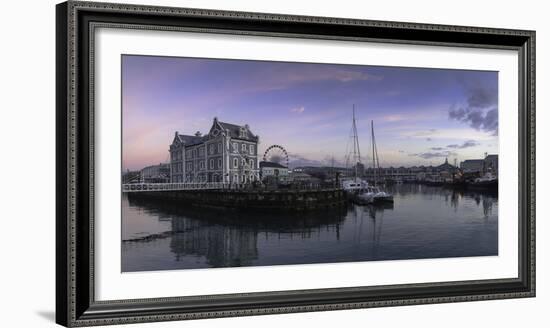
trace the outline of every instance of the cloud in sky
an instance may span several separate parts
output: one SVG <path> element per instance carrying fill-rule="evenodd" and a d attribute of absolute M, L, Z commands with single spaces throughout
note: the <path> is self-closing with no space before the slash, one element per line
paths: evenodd
<path fill-rule="evenodd" d="M 365 68 L 361 69 L 351 68 L 344 65 L 319 65 L 307 63 L 294 63 L 270 62 L 269 64 L 259 68 L 250 75 L 250 79 L 255 84 L 243 86 L 242 90 L 253 92 L 265 92 L 283 90 L 310 83 L 337 82 L 344 84 L 348 84 L 352 82 L 370 82 L 381 81 L 384 77 L 381 75 L 368 72 Z"/>
<path fill-rule="evenodd" d="M 409 156 L 414 156 L 426 159 L 443 158 L 458 155 L 454 152 L 450 151 L 437 151 L 433 152 L 426 152 L 410 154 Z"/>
<path fill-rule="evenodd" d="M 493 135 L 497 135 L 498 131 L 498 93 L 497 88 L 485 85 L 478 85 L 473 87 L 471 86 L 466 88 L 466 101 L 461 105 L 452 105 L 449 109 L 449 118 L 461 122 L 469 124 L 474 129 L 492 133 Z"/>
<path fill-rule="evenodd" d="M 301 107 L 296 107 L 291 109 L 291 112 L 294 113 L 300 114 L 304 112 L 305 111 L 305 107 L 303 106 L 299 106 Z"/>
<path fill-rule="evenodd" d="M 396 122 L 403 121 L 407 119 L 405 115 L 399 114 L 390 114 L 392 115 L 387 115 L 382 118 L 383 121 L 388 122 Z"/>
<path fill-rule="evenodd" d="M 369 73 L 364 71 L 354 70 L 348 69 L 344 66 L 331 65 L 329 66 L 320 67 L 316 65 L 308 65 L 298 70 L 290 68 L 287 72 L 283 71 L 283 79 L 286 81 L 296 82 L 317 81 L 335 80 L 341 82 L 364 81 L 368 80 L 379 81 L 383 79 L 383 76 Z"/>
<path fill-rule="evenodd" d="M 289 158 L 289 166 L 292 168 L 303 166 L 319 166 L 323 164 L 323 161 L 319 160 L 311 159 L 299 154 L 295 153 L 290 153 L 288 154 Z"/>
<path fill-rule="evenodd" d="M 137 169 L 166 160 L 169 145 L 176 130 L 183 134 L 207 133 L 214 117 L 234 124 L 249 124 L 254 133 L 260 136 L 260 153 L 272 144 L 280 144 L 293 154 L 295 164 L 327 165 L 327 156 L 334 156 L 336 162 L 345 161 L 353 104 L 356 109 L 357 125 L 363 153 L 368 153 L 371 120 L 374 121 L 378 149 L 383 161 L 397 165 L 426 165 L 426 159 L 446 150 L 460 152 L 461 158 L 475 156 L 476 151 L 498 152 L 498 137 L 484 130 L 490 123 L 477 123 L 476 114 L 469 114 L 473 119 L 464 124 L 464 115 L 459 119 L 449 119 L 449 107 L 453 104 L 482 111 L 484 121 L 491 120 L 490 104 L 495 103 L 490 93 L 465 91 L 463 81 L 489 89 L 498 87 L 496 72 L 352 65 L 300 63 L 142 56 L 124 56 L 122 66 L 123 108 L 123 168 Z M 479 141 L 480 147 L 435 149 L 429 147 L 449 145 L 462 145 L 469 140 Z M 410 154 L 422 154 L 413 158 Z"/>
<path fill-rule="evenodd" d="M 462 149 L 472 147 L 479 145 L 479 142 L 478 142 L 474 140 L 468 140 L 461 144 L 451 144 L 446 146 L 449 148 Z"/>
<path fill-rule="evenodd" d="M 414 129 L 402 131 L 400 135 L 404 137 L 412 138 L 417 139 L 423 139 L 427 141 L 435 140 L 439 139 L 450 140 L 470 140 L 474 139 L 479 141 L 484 140 L 492 140 L 496 137 L 483 131 L 479 131 L 475 129 L 467 128 L 449 128 L 445 129 L 432 129 L 418 130 Z"/>

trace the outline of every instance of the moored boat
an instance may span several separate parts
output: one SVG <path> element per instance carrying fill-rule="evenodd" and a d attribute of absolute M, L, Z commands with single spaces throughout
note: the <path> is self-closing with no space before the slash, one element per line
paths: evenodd
<path fill-rule="evenodd" d="M 468 185 L 468 188 L 473 189 L 494 190 L 498 190 L 498 177 L 497 177 L 490 172 L 487 172 L 486 174 L 481 177 L 477 178 L 472 182 Z"/>

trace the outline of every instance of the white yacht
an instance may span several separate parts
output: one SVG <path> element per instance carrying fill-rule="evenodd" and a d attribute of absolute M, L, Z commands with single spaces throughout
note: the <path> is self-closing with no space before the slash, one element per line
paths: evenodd
<path fill-rule="evenodd" d="M 352 201 L 361 204 L 368 204 L 372 203 L 374 195 L 367 190 L 369 186 L 367 181 L 360 177 L 365 172 L 358 172 L 358 167 L 362 167 L 360 150 L 355 117 L 355 105 L 353 109 L 352 130 L 351 137 L 353 144 L 353 149 L 352 151 L 354 167 L 354 176 L 342 180 L 342 187 Z"/>

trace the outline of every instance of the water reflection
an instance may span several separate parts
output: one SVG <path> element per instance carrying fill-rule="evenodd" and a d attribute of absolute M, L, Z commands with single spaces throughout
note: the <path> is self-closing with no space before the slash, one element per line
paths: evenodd
<path fill-rule="evenodd" d="M 423 195 L 430 199 L 434 199 L 434 197 L 443 197 L 444 201 L 450 204 L 455 211 L 458 211 L 461 202 L 472 200 L 478 205 L 482 204 L 483 208 L 484 218 L 489 218 L 492 214 L 493 205 L 498 202 L 498 194 L 493 191 L 487 191 L 483 192 L 477 191 L 473 191 L 457 188 L 459 189 L 412 184 L 402 184 L 404 185 L 390 186 L 389 189 L 393 193 L 398 195 L 402 198 L 413 196 Z"/>
<path fill-rule="evenodd" d="M 246 213 L 192 208 L 159 202 L 146 201 L 123 197 L 123 232 L 122 259 L 123 271 L 134 271 L 172 269 L 316 263 L 466 256 L 496 255 L 498 251 L 498 198 L 494 195 L 418 185 L 401 185 L 392 187 L 396 203 L 379 206 L 350 206 L 337 210 L 294 214 L 266 213 Z"/>
<path fill-rule="evenodd" d="M 279 214 L 281 213 L 246 213 L 198 208 L 176 206 L 170 203 L 132 198 L 127 199 L 129 207 L 145 209 L 145 213 L 157 217 L 159 221 L 167 221 L 171 223 L 169 232 L 161 236 L 170 237 L 170 250 L 175 256 L 175 260 L 179 261 L 187 256 L 195 256 L 204 257 L 209 267 L 244 266 L 251 265 L 253 261 L 258 259 L 258 235 L 263 234 L 266 239 L 273 238 L 308 239 L 318 235 L 321 228 L 325 232 L 333 235 L 336 240 L 340 239 L 339 232 L 341 223 L 345 218 L 347 208 L 332 210 Z M 126 243 L 148 241 L 143 236 L 138 235 L 133 238 L 124 239 Z"/>

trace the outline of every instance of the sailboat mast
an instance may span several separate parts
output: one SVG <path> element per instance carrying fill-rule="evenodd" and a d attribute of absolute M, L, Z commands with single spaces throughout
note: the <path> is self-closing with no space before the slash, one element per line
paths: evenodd
<path fill-rule="evenodd" d="M 375 140 L 374 133 L 373 122 L 371 119 L 371 131 L 372 149 L 373 168 L 374 178 L 374 184 L 376 187 L 377 177 L 376 163 L 375 150 Z"/>
<path fill-rule="evenodd" d="M 361 157 L 358 138 L 355 115 L 355 106 L 353 103 L 353 120 L 352 124 L 353 136 L 353 146 L 355 170 L 355 177 L 357 178 L 358 174 L 357 169 L 358 169 L 357 164 L 361 162 Z"/>
<path fill-rule="evenodd" d="M 373 122 L 371 119 L 371 129 L 372 149 L 373 162 L 374 182 L 375 186 L 379 175 L 381 175 L 379 171 L 380 171 L 380 167 L 379 158 L 377 150 L 375 135 L 374 130 Z"/>

